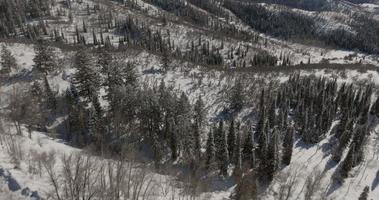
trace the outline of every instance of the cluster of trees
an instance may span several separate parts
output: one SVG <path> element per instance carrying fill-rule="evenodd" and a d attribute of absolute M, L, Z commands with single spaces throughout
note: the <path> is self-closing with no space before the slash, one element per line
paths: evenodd
<path fill-rule="evenodd" d="M 147 2 L 161 8 L 166 11 L 169 12 L 173 13 L 176 15 L 181 17 L 186 20 L 199 25 L 206 26 L 208 25 L 209 20 L 208 16 L 204 13 L 200 11 L 193 8 L 184 1 L 168 0 L 146 0 L 146 2 Z"/>
<path fill-rule="evenodd" d="M 280 10 L 275 13 L 256 3 L 270 3 L 286 5 L 286 6 L 310 10 L 324 10 L 329 9 L 330 3 L 326 1 L 317 1 L 305 0 L 287 1 L 267 0 L 262 1 L 258 0 L 253 2 L 235 1 L 223 1 L 222 6 L 230 10 L 252 27 L 257 30 L 277 37 L 299 41 L 310 41 L 352 50 L 358 50 L 369 53 L 378 53 L 377 34 L 375 34 L 379 23 L 372 19 L 366 16 L 355 16 L 351 25 L 357 32 L 356 34 L 344 29 L 338 29 L 324 32 L 317 30 L 316 19 L 284 9 Z M 208 26 L 227 35 L 236 35 L 237 33 L 244 38 L 251 38 L 251 36 L 245 37 L 243 33 L 228 25 L 215 20 L 211 17 L 204 16 L 200 18 L 206 19 L 207 23 L 202 24 L 195 20 L 189 21 L 195 24 Z M 208 11 L 213 14 L 220 17 L 224 17 L 228 20 L 228 14 L 224 14 L 223 8 L 220 7 L 221 3 L 216 1 L 200 1 L 190 1 L 190 3 Z M 157 5 L 170 12 L 176 12 L 177 7 L 185 7 L 188 9 L 194 9 L 190 6 L 180 1 L 175 1 L 176 4 L 169 1 L 158 0 L 149 3 Z M 188 12 L 178 12 L 186 14 L 188 18 Z M 194 17 L 203 16 L 201 15 L 195 15 Z M 181 6 L 172 6 L 177 4 Z M 362 3 L 360 2 L 352 2 L 355 3 Z"/>
<path fill-rule="evenodd" d="M 29 0 L 25 1 L 19 0 L 16 1 L 12 0 L 0 0 L 0 38 L 4 38 L 13 37 L 19 35 L 23 35 L 26 37 L 31 39 L 36 38 L 41 34 L 45 28 L 45 25 L 43 21 L 36 25 L 26 25 L 27 20 L 35 19 L 50 15 L 51 6 L 54 1 L 48 0 Z"/>
<path fill-rule="evenodd" d="M 221 173 L 225 175 L 227 166 L 233 165 L 236 172 L 254 170 L 254 175 L 250 177 L 251 181 L 242 178 L 237 188 L 237 192 L 245 191 L 246 184 L 254 184 L 264 186 L 271 182 L 277 170 L 291 163 L 292 152 L 294 139 L 298 138 L 307 144 L 316 144 L 326 137 L 330 130 L 334 121 L 339 120 L 339 124 L 329 133 L 334 135 L 332 141 L 334 145 L 331 151 L 331 159 L 335 162 L 340 162 L 339 168 L 336 172 L 334 179 L 341 182 L 347 177 L 352 168 L 359 165 L 363 159 L 363 151 L 365 142 L 369 133 L 370 116 L 378 116 L 379 106 L 379 99 L 371 107 L 370 103 L 373 88 L 370 84 L 364 88 L 356 88 L 352 85 L 344 84 L 339 88 L 335 80 L 328 80 L 324 78 L 300 77 L 298 74 L 290 77 L 289 81 L 280 85 L 278 89 L 273 89 L 268 92 L 262 91 L 257 111 L 258 115 L 254 126 L 243 129 L 238 128 L 234 129 L 234 123 L 232 119 L 228 134 L 224 133 L 223 122 L 220 122 L 219 127 L 209 134 L 206 150 L 207 163 L 217 162 Z M 243 89 L 234 89 L 229 108 L 239 108 L 231 110 L 237 111 L 244 107 Z M 242 198 L 243 194 L 236 194 L 236 199 Z M 342 156 L 347 151 L 346 157 Z M 250 172 L 245 176 L 251 176 Z"/>
<path fill-rule="evenodd" d="M 369 53 L 378 53 L 378 35 L 374 33 L 379 29 L 379 23 L 375 20 L 367 16 L 361 15 L 354 15 L 351 25 L 356 32 L 356 33 L 340 28 L 328 31 L 318 31 L 316 24 L 317 19 L 285 9 L 280 10 L 274 13 L 263 6 L 255 3 L 244 3 L 233 1 L 225 1 L 223 6 L 229 9 L 253 28 L 261 32 L 285 39 L 304 41 L 315 41 L 324 44 L 352 50 L 358 50 Z M 321 2 L 319 1 L 309 1 L 312 2 Z M 277 3 L 275 0 L 271 3 Z M 289 1 L 295 3 L 297 1 Z M 308 1 L 300 1 L 304 3 Z M 287 3 L 280 1 L 285 4 Z"/>
<path fill-rule="evenodd" d="M 297 74 L 290 77 L 288 81 L 268 90 L 262 90 L 255 110 L 256 118 L 247 123 L 234 119 L 246 106 L 247 99 L 242 82 L 237 80 L 228 97 L 230 118 L 220 118 L 209 128 L 204 103 L 200 95 L 193 104 L 185 93 L 179 93 L 171 87 L 166 86 L 164 81 L 153 86 L 143 84 L 139 81 L 133 65 L 124 61 L 109 53 L 108 49 L 100 48 L 94 52 L 81 49 L 73 56 L 73 65 L 76 69 L 71 85 L 64 94 L 59 94 L 52 89 L 47 76 L 58 68 L 54 49 L 41 42 L 35 46 L 34 71 L 41 77 L 25 91 L 16 90 L 10 95 L 9 116 L 21 133 L 20 124 L 26 124 L 30 132 L 34 129 L 43 129 L 55 115 L 67 115 L 65 139 L 76 146 L 90 146 L 96 151 L 103 154 L 107 151 L 118 154 L 127 149 L 147 151 L 158 169 L 163 163 L 179 161 L 188 166 L 194 173 L 199 170 L 218 171 L 221 176 L 230 176 L 229 169 L 234 169 L 233 175 L 242 178 L 237 191 L 243 192 L 246 184 L 268 185 L 280 168 L 291 163 L 292 151 L 295 137 L 308 144 L 316 144 L 323 139 L 331 128 L 334 121 L 339 120 L 335 128 L 329 133 L 334 134 L 331 160 L 341 164 L 335 175 L 335 180 L 341 181 L 348 176 L 350 170 L 361 163 L 363 159 L 363 148 L 369 132 L 370 117 L 379 116 L 379 97 L 371 107 L 372 86 L 357 88 L 353 85 L 344 84 L 339 87 L 335 81 L 323 78 L 303 77 Z M 6 48 L 3 48 L 2 63 L 14 63 L 14 59 Z M 248 182 L 242 175 L 251 170 L 255 173 Z M 207 139 L 203 138 L 205 129 L 210 129 Z M 105 96 L 100 95 L 100 89 L 105 89 Z"/>
<path fill-rule="evenodd" d="M 248 2 L 261 3 L 267 3 L 283 5 L 290 7 L 296 8 L 313 11 L 323 11 L 328 9 L 329 7 L 329 2 L 326 0 L 320 0 L 316 1 L 312 0 L 254 0 Z M 244 0 L 239 0 L 242 1 Z"/>
<path fill-rule="evenodd" d="M 216 0 L 189 0 L 188 2 L 200 8 L 208 11 L 213 14 L 217 16 L 221 16 L 228 17 L 228 13 L 223 9 L 221 4 L 220 1 Z"/>
<path fill-rule="evenodd" d="M 314 34 L 315 24 L 314 20 L 310 17 L 301 15 L 290 11 L 284 10 L 274 13 L 270 11 L 263 6 L 258 4 L 245 4 L 237 2 L 231 1 L 225 1 L 223 6 L 235 13 L 235 14 L 253 28 L 261 32 L 269 34 L 286 39 L 300 39 L 312 37 Z"/>

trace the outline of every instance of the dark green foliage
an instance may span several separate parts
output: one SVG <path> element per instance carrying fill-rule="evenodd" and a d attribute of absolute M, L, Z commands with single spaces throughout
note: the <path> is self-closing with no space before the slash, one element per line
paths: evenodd
<path fill-rule="evenodd" d="M 227 137 L 227 144 L 229 156 L 230 159 L 233 159 L 234 155 L 233 155 L 235 151 L 234 150 L 234 149 L 236 145 L 236 137 L 235 130 L 234 119 L 232 119 L 230 124 L 229 131 Z"/>
<path fill-rule="evenodd" d="M 230 98 L 229 102 L 230 106 L 231 109 L 236 112 L 240 112 L 242 109 L 243 108 L 245 95 L 244 96 L 243 86 L 242 82 L 240 80 L 236 80 L 236 81 L 231 91 Z"/>
<path fill-rule="evenodd" d="M 288 127 L 285 133 L 283 141 L 282 163 L 285 165 L 289 165 L 291 162 L 293 148 L 294 138 L 294 133 L 295 131 L 293 127 Z"/>
<path fill-rule="evenodd" d="M 215 139 L 216 149 L 216 155 L 219 165 L 220 170 L 220 174 L 224 176 L 227 176 L 227 172 L 229 163 L 229 158 L 228 147 L 227 138 L 224 130 L 223 121 L 219 121 L 219 126 L 217 130 Z"/>
<path fill-rule="evenodd" d="M 208 23 L 208 17 L 203 13 L 199 11 L 194 9 L 189 5 L 184 2 L 180 1 L 172 0 L 149 0 L 146 2 L 148 2 L 161 8 L 169 12 L 172 12 L 178 16 L 182 16 L 185 20 L 201 25 L 207 25 Z"/>
<path fill-rule="evenodd" d="M 206 145 L 206 165 L 207 169 L 209 169 L 213 167 L 215 161 L 216 153 L 215 141 L 214 140 L 213 130 L 211 130 L 208 135 L 208 137 Z"/>
<path fill-rule="evenodd" d="M 241 175 L 242 171 L 242 158 L 241 149 L 242 151 L 241 137 L 240 126 L 240 122 L 238 122 L 236 128 L 236 145 L 234 149 L 234 155 L 233 162 L 235 166 L 235 168 L 234 175 L 238 176 Z"/>
<path fill-rule="evenodd" d="M 252 134 L 251 132 L 247 132 L 246 136 L 242 149 L 242 159 L 244 163 L 249 163 L 247 164 L 251 167 L 254 167 L 255 163 L 254 162 L 254 155 L 255 151 L 254 150 L 254 146 Z"/>
<path fill-rule="evenodd" d="M 36 54 L 36 55 L 33 59 L 34 64 L 33 67 L 35 69 L 39 72 L 45 75 L 54 70 L 56 70 L 57 65 L 55 51 L 52 47 L 48 46 L 43 40 L 39 40 L 37 44 L 35 45 L 34 50 Z"/>
<path fill-rule="evenodd" d="M 5 45 L 3 45 L 2 48 L 0 58 L 1 56 L 0 67 L 1 67 L 0 74 L 8 74 L 12 71 L 10 70 L 17 68 L 17 65 L 16 60 L 9 50 L 7 49 Z"/>
<path fill-rule="evenodd" d="M 298 8 L 306 10 L 315 11 L 320 11 L 327 10 L 328 8 L 328 1 L 326 0 L 316 0 L 318 1 L 312 0 L 264 0 L 264 2 L 269 3 L 280 4 L 295 8 Z M 260 0 L 257 0 L 257 2 L 260 2 Z"/>
<path fill-rule="evenodd" d="M 359 200 L 367 200 L 368 198 L 369 190 L 370 192 L 369 186 L 366 186 L 358 199 Z"/>
<path fill-rule="evenodd" d="M 242 19 L 253 28 L 259 31 L 270 34 L 274 36 L 281 37 L 285 39 L 298 38 L 313 37 L 314 33 L 315 24 L 314 20 L 310 17 L 303 15 L 298 14 L 288 11 L 284 10 L 277 13 L 273 14 L 264 7 L 260 5 L 256 4 L 243 4 L 230 1 L 225 1 L 224 6 L 229 9 Z"/>
<path fill-rule="evenodd" d="M 328 10 L 329 6 L 326 0 L 319 1 L 305 0 L 257 0 L 252 3 L 243 3 L 236 1 L 231 1 L 229 0 L 224 2 L 224 6 L 229 9 L 253 28 L 264 33 L 285 39 L 288 39 L 304 41 L 316 41 L 322 44 L 334 46 L 341 48 L 353 50 L 357 49 L 364 52 L 377 54 L 379 50 L 378 45 L 379 41 L 378 37 L 379 24 L 376 20 L 369 16 L 363 15 L 358 15 L 352 16 L 353 19 L 350 25 L 356 33 L 340 28 L 329 31 L 319 31 L 316 25 L 317 21 L 318 20 L 306 15 L 297 13 L 287 9 L 281 9 L 280 11 L 273 13 L 272 11 L 257 3 L 261 2 L 281 4 L 292 7 L 310 10 Z"/>
<path fill-rule="evenodd" d="M 57 108 L 57 103 L 56 99 L 55 94 L 52 90 L 46 76 L 44 78 L 45 94 L 46 94 L 45 96 L 47 108 L 53 110 L 51 111 L 55 112 Z"/>
<path fill-rule="evenodd" d="M 79 96 L 81 96 L 86 102 L 90 102 L 92 100 L 93 96 L 96 96 L 98 92 L 98 89 L 100 85 L 100 81 L 99 76 L 95 68 L 92 56 L 87 52 L 84 50 L 79 50 L 76 54 L 74 60 L 74 67 L 75 67 L 77 71 L 75 75 L 74 76 L 74 83 L 78 91 Z"/>

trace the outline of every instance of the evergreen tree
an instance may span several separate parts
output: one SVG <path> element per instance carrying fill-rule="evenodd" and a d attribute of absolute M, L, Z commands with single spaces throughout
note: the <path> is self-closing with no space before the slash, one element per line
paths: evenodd
<path fill-rule="evenodd" d="M 231 92 L 229 101 L 230 107 L 233 111 L 238 112 L 239 112 L 242 110 L 244 103 L 244 96 L 242 83 L 240 80 L 236 80 L 236 82 L 233 87 Z"/>
<path fill-rule="evenodd" d="M 201 129 L 202 131 L 204 121 L 205 121 L 206 116 L 205 113 L 205 106 L 201 96 L 200 95 L 195 103 L 194 108 L 194 118 L 195 122 L 199 125 L 197 125 L 200 131 Z"/>
<path fill-rule="evenodd" d="M 50 109 L 55 112 L 57 108 L 57 103 L 54 92 L 52 90 L 50 86 L 46 76 L 44 76 L 44 83 L 46 96 L 46 100 L 47 108 Z"/>
<path fill-rule="evenodd" d="M 167 49 L 165 48 L 163 48 L 162 59 L 162 67 L 164 72 L 167 72 L 169 69 L 169 64 L 170 60 L 169 59 L 169 54 Z"/>
<path fill-rule="evenodd" d="M 236 145 L 236 141 L 235 130 L 234 119 L 232 119 L 230 124 L 229 131 L 227 137 L 227 143 L 229 155 L 230 160 L 231 159 L 235 158 L 234 157 L 233 155 L 235 151 L 234 152 L 234 148 Z"/>
<path fill-rule="evenodd" d="M 279 164 L 279 151 L 278 144 L 279 142 L 278 133 L 277 129 L 274 129 L 272 133 L 272 135 L 269 142 L 268 149 L 265 160 L 262 160 L 266 169 L 263 170 L 263 171 L 267 176 L 268 181 L 272 181 L 275 172 L 278 168 Z"/>
<path fill-rule="evenodd" d="M 229 157 L 227 141 L 227 138 L 225 134 L 223 134 L 223 139 L 221 144 L 222 146 L 221 152 L 222 159 L 220 161 L 220 174 L 227 177 L 228 173 Z"/>
<path fill-rule="evenodd" d="M 39 40 L 37 44 L 35 45 L 34 50 L 36 54 L 36 55 L 33 59 L 34 64 L 33 67 L 35 69 L 41 73 L 42 73 L 46 75 L 57 67 L 55 51 L 54 48 L 47 46 L 43 40 Z"/>
<path fill-rule="evenodd" d="M 17 66 L 16 60 L 9 50 L 7 49 L 5 45 L 2 46 L 1 54 L 0 59 L 1 57 L 0 65 L 1 67 L 0 74 L 9 74 L 13 68 L 14 69 L 18 67 Z"/>
<path fill-rule="evenodd" d="M 344 130 L 340 130 L 337 129 L 338 132 L 337 132 L 339 136 L 338 143 L 332 153 L 332 160 L 338 163 L 339 162 L 340 162 L 343 152 L 350 142 L 352 134 L 353 122 L 351 119 L 346 123 L 346 125 L 344 128 Z M 339 133 L 340 131 L 343 133 Z M 342 129 L 342 125 L 341 128 Z"/>
<path fill-rule="evenodd" d="M 369 190 L 369 186 L 366 186 L 360 196 L 358 200 L 367 200 L 368 198 Z"/>
<path fill-rule="evenodd" d="M 285 165 L 289 165 L 291 161 L 293 146 L 294 135 L 294 131 L 295 131 L 293 127 L 288 127 L 290 128 L 287 128 L 283 141 L 283 148 L 282 159 L 282 163 Z"/>
<path fill-rule="evenodd" d="M 80 50 L 75 54 L 74 66 L 77 70 L 77 71 L 74 76 L 74 83 L 78 91 L 78 93 L 86 102 L 90 102 L 95 95 L 97 95 L 98 90 L 99 86 L 99 77 L 97 72 L 95 71 L 91 56 L 84 50 Z"/>
<path fill-rule="evenodd" d="M 266 120 L 264 102 L 264 90 L 262 90 L 260 99 L 259 112 L 259 119 L 255 129 L 255 133 L 254 136 L 257 137 L 258 144 L 257 151 L 259 157 L 264 155 L 264 149 L 267 144 L 266 143 L 267 141 L 266 134 L 264 131 L 264 129 L 267 124 L 268 123 L 265 123 Z"/>
<path fill-rule="evenodd" d="M 175 131 L 170 131 L 170 141 L 171 155 L 172 160 L 176 160 L 178 156 L 178 143 L 176 133 Z M 173 125 L 174 124 L 170 125 L 173 126 Z"/>
<path fill-rule="evenodd" d="M 353 163 L 355 159 L 355 154 L 356 148 L 354 142 L 350 147 L 350 148 L 347 155 L 344 160 L 342 164 L 341 165 L 340 171 L 340 175 L 342 179 L 341 181 L 349 176 L 348 175 L 348 174 L 353 167 Z"/>
<path fill-rule="evenodd" d="M 224 147 L 222 146 L 224 138 L 223 121 L 220 121 L 218 126 L 216 130 L 214 132 L 214 138 L 216 150 L 217 161 L 220 163 L 223 159 L 223 157 L 222 152 Z"/>
<path fill-rule="evenodd" d="M 194 155 L 196 160 L 199 161 L 197 160 L 201 159 L 201 145 L 200 130 L 198 126 L 198 124 L 196 121 L 193 125 L 194 142 Z"/>
<path fill-rule="evenodd" d="M 234 174 L 238 176 L 242 173 L 242 163 L 241 146 L 241 139 L 240 126 L 240 122 L 238 122 L 236 128 L 236 145 L 234 149 L 234 159 L 235 169 Z"/>
<path fill-rule="evenodd" d="M 183 150 L 187 159 L 191 160 L 194 156 L 195 142 L 194 133 L 193 135 L 191 120 L 192 114 L 191 105 L 187 96 L 183 91 L 176 105 L 176 117 L 177 115 L 176 122 L 176 126 L 178 133 L 178 134 L 181 139 L 177 141 L 180 142 L 179 148 Z"/>
<path fill-rule="evenodd" d="M 372 106 L 370 112 L 371 114 L 377 116 L 375 117 L 379 117 L 379 99 L 378 97 Z"/>
<path fill-rule="evenodd" d="M 254 168 L 255 167 L 254 158 L 254 145 L 252 133 L 249 131 L 248 131 L 246 139 L 245 139 L 242 151 L 242 158 L 243 162 L 249 163 L 250 167 Z"/>
<path fill-rule="evenodd" d="M 216 155 L 216 149 L 215 144 L 214 135 L 212 130 L 210 130 L 207 141 L 206 146 L 206 165 L 207 169 L 211 169 L 212 168 L 215 161 Z"/>

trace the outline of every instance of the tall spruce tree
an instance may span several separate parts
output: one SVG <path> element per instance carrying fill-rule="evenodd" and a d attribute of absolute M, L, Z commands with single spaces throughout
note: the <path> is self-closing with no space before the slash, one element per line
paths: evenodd
<path fill-rule="evenodd" d="M 77 71 L 74 76 L 74 83 L 78 91 L 79 96 L 83 98 L 85 102 L 90 102 L 95 95 L 97 95 L 99 86 L 99 76 L 92 61 L 92 58 L 90 54 L 86 51 L 82 49 L 82 50 L 77 51 L 77 52 L 74 59 L 74 67 L 75 67 Z"/>
<path fill-rule="evenodd" d="M 240 123 L 239 121 L 236 126 L 236 145 L 234 149 L 234 155 L 233 162 L 235 166 L 234 174 L 238 176 L 242 173 L 242 163 L 241 146 L 242 146 L 241 141 Z"/>
<path fill-rule="evenodd" d="M 207 141 L 206 146 L 206 168 L 209 169 L 213 168 L 213 166 L 216 160 L 216 149 L 214 137 L 214 127 L 212 131 L 212 128 L 209 132 Z"/>
<path fill-rule="evenodd" d="M 227 141 L 229 156 L 230 159 L 233 159 L 234 155 L 233 156 L 234 152 L 234 149 L 236 145 L 236 139 L 235 130 L 234 119 L 231 119 L 231 122 L 229 127 L 229 131 L 227 137 Z"/>
<path fill-rule="evenodd" d="M 34 58 L 33 59 L 34 64 L 33 67 L 35 69 L 41 73 L 46 75 L 57 67 L 56 57 L 54 48 L 53 48 L 49 46 L 41 39 L 41 41 L 40 39 L 36 45 L 35 44 L 34 50 L 36 54 Z"/>
<path fill-rule="evenodd" d="M 236 80 L 236 81 L 232 89 L 229 99 L 230 108 L 234 111 L 236 112 L 240 112 L 242 110 L 244 103 L 244 99 L 243 86 L 241 80 Z"/>
<path fill-rule="evenodd" d="M 14 69 L 18 67 L 17 66 L 16 60 L 9 50 L 7 49 L 5 45 L 2 45 L 2 48 L 0 57 L 1 59 L 0 63 L 1 71 L 0 69 L 0 74 L 9 74 L 13 68 Z"/>
<path fill-rule="evenodd" d="M 255 167 L 254 156 L 254 144 L 253 140 L 254 138 L 251 131 L 247 131 L 246 137 L 242 148 L 242 159 L 243 163 L 248 163 L 249 167 L 253 168 Z"/>
<path fill-rule="evenodd" d="M 57 103 L 54 92 L 52 90 L 48 81 L 47 77 L 45 75 L 44 77 L 45 94 L 46 104 L 47 108 L 53 110 L 51 111 L 55 112 L 57 108 Z"/>
<path fill-rule="evenodd" d="M 283 148 L 282 159 L 282 163 L 285 165 L 289 165 L 291 161 L 292 155 L 293 146 L 294 134 L 295 129 L 292 127 L 288 127 L 285 133 L 285 135 L 283 141 Z"/>

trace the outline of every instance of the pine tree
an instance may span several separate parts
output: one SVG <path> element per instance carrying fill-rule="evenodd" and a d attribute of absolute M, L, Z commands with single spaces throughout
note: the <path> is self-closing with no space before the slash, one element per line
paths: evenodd
<path fill-rule="evenodd" d="M 369 190 L 369 186 L 366 186 L 360 196 L 358 200 L 367 200 L 368 198 Z"/>
<path fill-rule="evenodd" d="M 234 119 L 232 119 L 230 124 L 229 131 L 227 137 L 227 143 L 229 155 L 230 160 L 231 159 L 233 159 L 234 155 L 233 157 L 234 152 L 234 148 L 236 145 L 235 130 Z"/>
<path fill-rule="evenodd" d="M 200 158 L 201 160 L 201 145 L 200 130 L 198 126 L 199 123 L 195 122 L 193 125 L 194 142 L 194 156 L 197 161 L 199 161 Z"/>
<path fill-rule="evenodd" d="M 167 49 L 165 48 L 163 48 L 162 57 L 162 67 L 164 72 L 167 72 L 168 71 L 170 66 L 169 65 L 170 60 L 169 59 L 169 54 Z"/>
<path fill-rule="evenodd" d="M 236 145 L 234 149 L 234 160 L 235 169 L 234 173 L 237 177 L 238 176 L 242 173 L 242 163 L 241 146 L 241 139 L 240 126 L 240 122 L 238 122 L 236 128 Z"/>
<path fill-rule="evenodd" d="M 197 125 L 200 131 L 201 129 L 202 131 L 204 121 L 205 121 L 206 116 L 205 115 L 205 106 L 201 96 L 200 94 L 199 96 L 196 102 L 195 101 L 194 110 L 194 118 L 195 122 L 199 125 Z"/>
<path fill-rule="evenodd" d="M 339 162 L 340 162 L 343 152 L 350 142 L 352 134 L 353 122 L 353 121 L 351 118 L 346 124 L 344 128 L 344 130 L 338 130 L 342 132 L 343 133 L 339 133 L 339 138 L 338 143 L 332 153 L 332 160 L 338 163 Z M 342 129 L 342 126 L 341 127 Z"/>
<path fill-rule="evenodd" d="M 375 102 L 372 106 L 370 112 L 372 114 L 376 116 L 377 117 L 379 117 L 379 98 L 377 98 Z"/>
<path fill-rule="evenodd" d="M 252 133 L 249 131 L 245 140 L 244 143 L 242 151 L 242 158 L 243 162 L 249 163 L 250 167 L 253 168 L 255 167 L 254 159 L 254 145 Z"/>
<path fill-rule="evenodd" d="M 282 163 L 285 165 L 289 165 L 291 161 L 293 146 L 294 135 L 294 131 L 295 131 L 293 127 L 288 127 L 286 131 L 283 142 L 283 146 Z"/>
<path fill-rule="evenodd" d="M 168 120 L 168 128 L 167 128 L 169 132 L 169 144 L 171 151 L 171 158 L 174 162 L 177 159 L 178 155 L 178 144 L 176 132 L 174 126 L 174 119 L 170 118 Z"/>
<path fill-rule="evenodd" d="M 265 123 L 266 120 L 264 102 L 264 90 L 262 90 L 261 97 L 260 96 L 259 115 L 259 119 L 255 129 L 255 133 L 254 135 L 257 139 L 258 144 L 257 151 L 259 157 L 263 155 L 264 153 L 264 149 L 267 141 L 266 134 L 264 131 L 264 129 L 267 124 L 268 123 Z"/>
<path fill-rule="evenodd" d="M 93 96 L 97 95 L 98 90 L 99 86 L 99 77 L 96 71 L 95 71 L 91 56 L 85 51 L 83 50 L 79 50 L 76 54 L 75 56 L 74 65 L 77 70 L 77 71 L 74 76 L 74 83 L 78 91 L 78 93 L 86 102 L 90 102 L 91 101 Z"/>
<path fill-rule="evenodd" d="M 244 103 L 244 98 L 242 82 L 239 80 L 237 80 L 232 89 L 230 96 L 229 104 L 231 109 L 236 112 L 240 112 L 242 110 Z"/>
<path fill-rule="evenodd" d="M 348 174 L 353 167 L 353 163 L 355 159 L 355 154 L 356 148 L 354 142 L 350 147 L 350 149 L 342 164 L 341 163 L 340 174 L 341 178 L 344 179 L 348 177 Z"/>
<path fill-rule="evenodd" d="M 210 130 L 207 141 L 206 146 L 206 167 L 207 169 L 211 169 L 212 168 L 215 161 L 216 155 L 216 149 L 215 144 L 214 135 L 212 130 Z"/>
<path fill-rule="evenodd" d="M 36 54 L 36 55 L 33 59 L 34 64 L 33 67 L 35 69 L 41 73 L 46 75 L 57 67 L 55 51 L 54 48 L 50 47 L 45 44 L 43 40 L 39 40 L 39 41 L 36 46 L 35 44 L 34 50 Z"/>
<path fill-rule="evenodd" d="M 223 156 L 222 154 L 223 148 L 222 143 L 223 145 L 224 134 L 223 125 L 223 121 L 220 121 L 218 126 L 216 130 L 214 132 L 214 138 L 216 150 L 217 161 L 220 162 L 223 160 Z"/>
<path fill-rule="evenodd" d="M 160 166 L 163 154 L 162 149 L 161 141 L 159 140 L 159 136 L 155 133 L 153 133 L 152 143 L 152 147 L 154 160 L 155 168 L 158 169 L 160 168 Z"/>
<path fill-rule="evenodd" d="M 47 108 L 50 109 L 55 112 L 57 108 L 57 103 L 54 92 L 52 90 L 50 86 L 46 76 L 44 76 L 44 83 L 46 96 L 46 100 Z"/>
<path fill-rule="evenodd" d="M 180 143 L 180 149 L 181 149 L 186 153 L 183 155 L 187 156 L 187 159 L 190 160 L 194 157 L 195 140 L 193 136 L 193 132 L 191 130 L 192 126 L 191 121 L 192 114 L 191 105 L 187 96 L 183 91 L 176 105 L 176 114 L 177 118 L 176 119 L 176 123 L 178 132 L 178 136 L 182 139 L 177 141 L 181 142 Z"/>
<path fill-rule="evenodd" d="M 5 45 L 2 46 L 1 54 L 0 59 L 1 57 L 0 65 L 1 67 L 0 74 L 9 74 L 13 68 L 14 69 L 18 67 L 17 66 L 16 60 L 9 50 L 7 49 Z"/>
<path fill-rule="evenodd" d="M 221 150 L 222 159 L 220 163 L 220 174 L 227 177 L 228 173 L 229 157 L 227 141 L 225 134 L 223 134 L 222 146 L 223 148 Z"/>
<path fill-rule="evenodd" d="M 267 150 L 266 158 L 263 163 L 265 163 L 265 166 L 268 167 L 264 170 L 267 175 L 268 180 L 271 181 L 273 178 L 275 172 L 278 168 L 279 164 L 279 153 L 278 144 L 279 142 L 278 137 L 278 133 L 277 129 L 274 129 L 272 133 L 268 147 L 268 152 Z"/>

